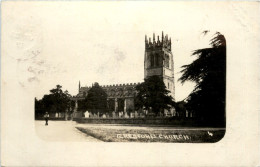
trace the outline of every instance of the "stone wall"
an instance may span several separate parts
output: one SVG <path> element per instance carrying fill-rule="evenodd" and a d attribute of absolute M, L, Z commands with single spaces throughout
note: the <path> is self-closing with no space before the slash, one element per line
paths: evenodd
<path fill-rule="evenodd" d="M 183 119 L 177 118 L 171 117 L 173 118 L 74 118 L 73 120 L 77 122 L 77 123 L 90 124 L 129 124 L 148 125 L 174 125 L 179 126 L 177 125 L 184 126 L 195 126 L 198 124 L 191 118 L 187 118 Z"/>

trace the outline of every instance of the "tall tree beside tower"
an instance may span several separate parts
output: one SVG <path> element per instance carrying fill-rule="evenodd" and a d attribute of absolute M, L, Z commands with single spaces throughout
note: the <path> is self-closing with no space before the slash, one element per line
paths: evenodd
<path fill-rule="evenodd" d="M 137 94 L 135 98 L 135 108 L 138 109 L 143 109 L 143 108 L 149 111 L 151 111 L 157 115 L 159 115 L 160 111 L 162 114 L 165 108 L 167 110 L 174 106 L 173 98 L 169 95 L 170 91 L 166 89 L 166 87 L 162 79 L 158 76 L 152 76 L 144 80 L 146 81 L 136 86 Z"/>
<path fill-rule="evenodd" d="M 199 57 L 190 64 L 182 66 L 183 70 L 181 71 L 182 75 L 179 80 L 183 83 L 187 81 L 191 81 L 197 83 L 194 89 L 187 98 L 187 106 L 190 111 L 193 112 L 204 122 L 217 125 L 225 125 L 225 103 L 226 81 L 226 42 L 225 37 L 221 33 L 217 32 L 210 42 L 211 47 L 209 48 L 198 49 L 193 52 L 192 56 L 196 56 Z"/>

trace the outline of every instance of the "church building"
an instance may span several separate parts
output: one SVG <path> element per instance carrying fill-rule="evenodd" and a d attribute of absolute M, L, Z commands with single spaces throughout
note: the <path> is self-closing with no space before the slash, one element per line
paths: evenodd
<path fill-rule="evenodd" d="M 156 75 L 162 78 L 166 87 L 170 91 L 170 95 L 174 98 L 175 94 L 174 77 L 174 66 L 173 55 L 171 49 L 171 39 L 166 34 L 165 37 L 162 31 L 161 40 L 159 36 L 157 36 L 157 41 L 154 33 L 152 41 L 150 37 L 148 40 L 145 34 L 145 44 L 144 67 L 144 78 Z M 134 98 L 137 93 L 135 89 L 136 85 L 141 83 L 128 83 L 126 84 L 121 84 L 105 85 L 101 86 L 108 95 L 108 105 L 109 111 L 113 111 L 117 117 L 133 117 L 134 114 L 138 115 L 137 111 L 134 110 Z M 76 117 L 77 103 L 78 100 L 82 100 L 86 97 L 91 86 L 87 87 L 81 87 L 79 82 L 79 87 L 78 94 L 72 99 L 76 101 L 75 114 Z M 133 113 L 133 115 L 127 115 L 127 113 Z M 168 112 L 169 113 L 173 114 L 173 110 Z"/>

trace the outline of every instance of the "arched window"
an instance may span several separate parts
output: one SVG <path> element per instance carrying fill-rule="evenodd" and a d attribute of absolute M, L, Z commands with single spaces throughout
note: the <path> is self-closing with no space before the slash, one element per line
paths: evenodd
<path fill-rule="evenodd" d="M 155 66 L 159 66 L 159 55 L 157 53 L 155 56 Z"/>
<path fill-rule="evenodd" d="M 152 53 L 150 57 L 150 62 L 152 68 L 154 65 L 154 55 Z"/>
<path fill-rule="evenodd" d="M 168 69 L 169 67 L 169 55 L 165 55 L 165 65 Z"/>

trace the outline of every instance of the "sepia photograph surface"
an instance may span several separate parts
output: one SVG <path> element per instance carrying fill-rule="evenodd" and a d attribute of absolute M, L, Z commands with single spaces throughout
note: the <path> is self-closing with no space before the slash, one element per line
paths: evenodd
<path fill-rule="evenodd" d="M 199 166 L 226 165 L 232 166 L 238 161 L 238 157 L 248 152 L 244 150 L 235 156 L 235 149 L 239 146 L 252 151 L 252 156 L 241 160 L 240 164 L 256 165 L 259 154 L 259 114 L 255 107 L 249 114 L 249 107 L 256 106 L 259 96 L 253 98 L 259 88 L 251 82 L 257 78 L 256 62 L 260 62 L 255 53 L 260 49 L 256 45 L 259 41 L 259 22 L 256 21 L 259 4 L 252 2 L 199 2 L 107 1 L 52 1 L 4 1 L 1 6 L 1 145 L 3 149 L 1 155 L 1 165 L 12 166 L 157 166 L 190 166 L 192 162 Z M 219 156 L 202 162 L 197 156 L 206 157 L 218 152 Z M 146 154 L 156 158 L 153 160 L 146 160 L 142 158 Z M 246 52 L 251 54 L 246 59 L 239 54 Z M 157 154 L 166 154 L 163 158 Z M 232 153 L 227 153 L 228 148 Z M 187 159 L 182 156 L 187 154 Z M 33 152 L 39 153 L 33 156 Z M 58 162 L 60 158 L 65 159 Z"/>

